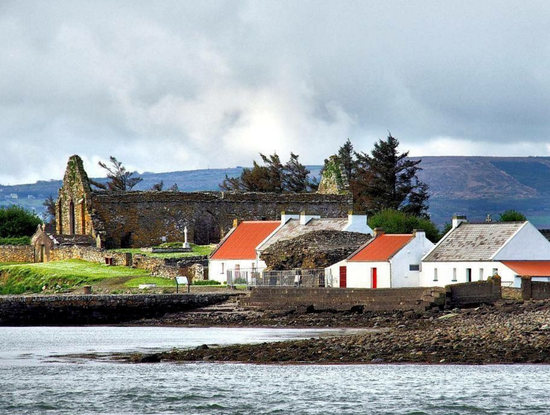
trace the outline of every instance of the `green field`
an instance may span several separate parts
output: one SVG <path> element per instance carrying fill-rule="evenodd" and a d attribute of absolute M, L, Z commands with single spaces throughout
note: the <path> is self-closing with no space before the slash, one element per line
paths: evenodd
<path fill-rule="evenodd" d="M 123 277 L 146 277 L 150 274 L 145 270 L 119 266 L 111 266 L 79 260 L 68 260 L 45 263 L 21 264 L 0 264 L 0 294 L 12 294 L 35 293 L 44 291 L 63 292 L 70 291 L 85 285 L 92 285 L 107 279 L 119 279 Z"/>

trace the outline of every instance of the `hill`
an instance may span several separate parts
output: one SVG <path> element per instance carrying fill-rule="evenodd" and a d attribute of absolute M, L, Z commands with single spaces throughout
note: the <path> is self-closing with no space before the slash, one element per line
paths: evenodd
<path fill-rule="evenodd" d="M 550 227 L 550 157 L 470 157 L 440 156 L 440 157 L 422 157 L 420 178 L 430 185 L 430 213 L 434 222 L 440 225 L 450 221 L 452 214 L 465 214 L 472 220 L 484 220 L 487 214 L 495 215 L 507 209 L 515 209 L 524 213 L 537 227 Z M 166 189 L 176 183 L 181 191 L 217 190 L 225 175 L 238 176 L 243 168 L 237 167 L 229 169 L 209 169 L 159 173 L 146 172 L 140 175 L 144 180 L 137 186 L 137 190 L 145 190 L 162 180 Z M 50 195 L 55 198 L 62 181 L 52 181 L 40 181 L 34 184 L 7 186 L 0 185 L 0 205 L 17 204 L 36 211 L 39 215 L 43 210 L 42 202 Z M 319 176 L 321 166 L 308 166 L 314 176 Z"/>

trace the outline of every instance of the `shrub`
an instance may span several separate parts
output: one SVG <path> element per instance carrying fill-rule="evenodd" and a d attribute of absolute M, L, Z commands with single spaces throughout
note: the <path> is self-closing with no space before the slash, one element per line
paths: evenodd
<path fill-rule="evenodd" d="M 32 239 L 28 236 L 23 236 L 25 237 L 11 238 L 0 238 L 0 245 L 30 245 Z"/>
<path fill-rule="evenodd" d="M 221 285 L 221 283 L 217 281 L 213 280 L 198 280 L 200 281 L 195 281 L 191 284 L 194 285 L 200 285 L 204 286 L 213 285 Z"/>

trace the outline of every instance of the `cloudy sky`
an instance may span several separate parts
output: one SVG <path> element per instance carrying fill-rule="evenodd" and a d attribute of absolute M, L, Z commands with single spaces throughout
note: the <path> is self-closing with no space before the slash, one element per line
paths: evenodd
<path fill-rule="evenodd" d="M 69 155 L 80 154 L 91 176 L 104 175 L 96 163 L 113 155 L 133 170 L 154 172 L 247 165 L 260 153 L 278 152 L 285 160 L 290 151 L 297 153 L 305 164 L 320 164 L 349 137 L 357 150 L 369 151 L 374 141 L 391 131 L 413 155 L 550 155 L 550 2 L 544 1 L 305 1 L 209 1 L 121 1 L 0 0 L 0 184 L 11 184 L 61 178 Z"/>

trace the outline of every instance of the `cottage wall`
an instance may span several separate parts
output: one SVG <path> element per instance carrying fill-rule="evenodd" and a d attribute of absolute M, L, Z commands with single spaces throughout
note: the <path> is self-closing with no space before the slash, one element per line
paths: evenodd
<path fill-rule="evenodd" d="M 471 270 L 471 282 L 480 281 L 485 281 L 496 272 L 501 278 L 503 287 L 520 287 L 521 283 L 520 279 L 515 272 L 510 269 L 500 262 L 492 261 L 485 262 L 423 262 L 422 267 L 421 280 L 422 286 L 443 286 L 452 284 L 468 282 L 467 275 L 467 269 Z M 434 280 L 435 270 L 437 268 L 437 281 Z M 454 278 L 455 272 L 456 269 L 456 279 Z"/>
<path fill-rule="evenodd" d="M 520 260 L 524 261 L 531 260 L 544 260 L 546 261 L 550 259 L 550 243 L 531 223 L 527 222 L 509 242 L 495 255 L 493 259 L 499 261 L 507 261 Z"/>

